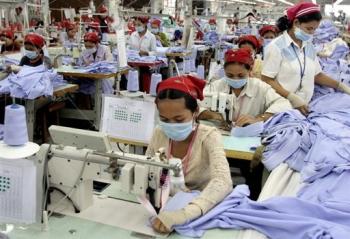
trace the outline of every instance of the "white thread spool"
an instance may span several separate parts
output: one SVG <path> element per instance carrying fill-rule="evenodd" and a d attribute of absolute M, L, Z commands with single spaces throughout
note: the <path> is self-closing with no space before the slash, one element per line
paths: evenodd
<path fill-rule="evenodd" d="M 197 75 L 202 79 L 205 79 L 205 70 L 204 65 L 198 65 L 197 71 Z"/>
<path fill-rule="evenodd" d="M 4 133 L 4 140 L 5 144 L 12 146 L 17 146 L 22 145 L 28 142 L 28 133 L 26 120 L 26 116 L 25 107 L 20 105 L 14 104 L 13 104 L 6 107 L 5 110 Z"/>
<path fill-rule="evenodd" d="M 156 96 L 157 95 L 156 88 L 157 90 L 157 86 L 162 80 L 162 75 L 157 73 L 153 73 L 151 76 L 151 80 L 150 93 L 152 96 Z"/>
<path fill-rule="evenodd" d="M 130 92 L 135 92 L 139 91 L 139 72 L 136 70 L 130 70 L 128 73 L 128 75 L 127 80 L 128 78 L 127 85 L 127 90 Z"/>

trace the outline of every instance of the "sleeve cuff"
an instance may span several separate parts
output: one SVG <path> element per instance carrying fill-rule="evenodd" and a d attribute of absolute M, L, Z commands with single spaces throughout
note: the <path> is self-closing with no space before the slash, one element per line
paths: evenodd
<path fill-rule="evenodd" d="M 274 78 L 273 79 L 277 76 L 277 73 L 273 72 L 262 71 L 261 74 L 261 76 L 265 76 L 270 78 Z"/>

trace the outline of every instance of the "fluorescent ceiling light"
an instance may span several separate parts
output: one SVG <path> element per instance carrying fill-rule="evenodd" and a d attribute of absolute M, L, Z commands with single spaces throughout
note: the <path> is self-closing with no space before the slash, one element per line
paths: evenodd
<path fill-rule="evenodd" d="M 334 4 L 334 5 L 338 5 L 344 1 L 342 0 L 337 0 Z"/>
<path fill-rule="evenodd" d="M 254 0 L 257 2 L 264 3 L 270 5 L 275 5 L 276 3 L 271 2 L 263 0 Z"/>
<path fill-rule="evenodd" d="M 204 2 L 213 2 L 228 3 L 243 3 L 252 5 L 256 5 L 256 3 L 251 1 L 241 0 L 218 0 L 220 1 L 214 0 L 207 0 Z"/>
<path fill-rule="evenodd" d="M 276 0 L 280 2 L 291 6 L 294 5 L 294 4 L 285 0 Z"/>

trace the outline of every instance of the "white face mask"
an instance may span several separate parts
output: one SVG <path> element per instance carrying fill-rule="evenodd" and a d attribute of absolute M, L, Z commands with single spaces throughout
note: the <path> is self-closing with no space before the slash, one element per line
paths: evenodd
<path fill-rule="evenodd" d="M 97 49 L 98 48 L 95 47 L 91 48 L 87 48 L 86 51 L 88 54 L 92 54 L 96 53 Z"/>

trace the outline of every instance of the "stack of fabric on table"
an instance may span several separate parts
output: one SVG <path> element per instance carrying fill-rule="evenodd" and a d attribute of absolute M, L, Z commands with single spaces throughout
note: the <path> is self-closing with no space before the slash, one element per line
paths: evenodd
<path fill-rule="evenodd" d="M 99 61 L 101 62 L 97 62 L 93 63 L 88 66 L 80 68 L 83 72 L 90 73 L 116 73 L 118 69 L 117 62 L 109 61 Z"/>
<path fill-rule="evenodd" d="M 344 239 L 350 236 L 350 196 L 348 186 L 350 179 L 350 96 L 340 93 L 333 93 L 319 98 L 310 104 L 311 114 L 306 118 L 298 111 L 294 110 L 277 115 L 264 124 L 264 141 L 267 146 L 265 150 L 263 162 L 268 169 L 272 170 L 282 163 L 286 163 L 293 169 L 300 172 L 303 185 L 295 197 L 275 197 L 259 202 L 248 199 L 249 191 L 247 185 L 239 185 L 220 203 L 206 214 L 198 219 L 175 227 L 176 231 L 182 235 L 194 237 L 201 237 L 206 230 L 213 228 L 252 229 L 257 230 L 272 239 L 289 238 L 294 239 Z M 184 206 L 199 194 L 194 192 L 188 200 L 182 201 L 183 195 L 175 196 L 169 203 L 167 210 L 172 210 L 174 203 L 178 207 L 179 203 Z"/>
<path fill-rule="evenodd" d="M 336 80 L 349 84 L 350 74 L 346 73 L 350 71 L 350 62 L 346 64 L 346 58 L 349 53 L 349 48 L 346 43 L 339 37 L 339 31 L 330 20 L 323 20 L 314 35 L 313 42 L 318 55 L 321 66 L 324 73 Z M 313 99 L 317 99 L 317 98 L 326 94 L 334 92 L 334 89 L 329 88 L 316 85 L 314 92 Z"/>
<path fill-rule="evenodd" d="M 23 66 L 20 71 L 16 74 L 12 73 L 6 78 L 0 82 L 0 93 L 10 93 L 11 97 L 26 99 L 34 99 L 41 96 L 53 96 L 53 89 L 67 84 L 62 77 L 55 72 L 57 71 L 49 70 L 43 65 L 35 67 L 27 66 Z"/>

